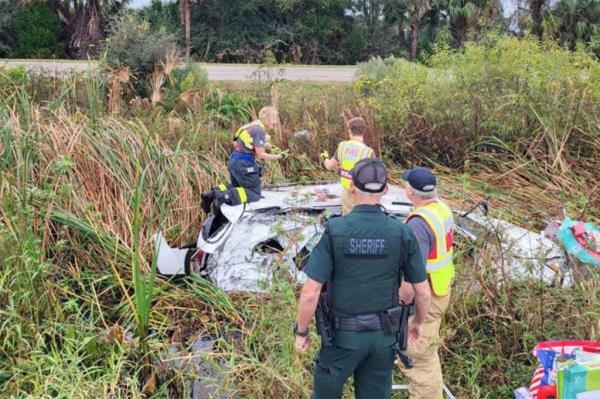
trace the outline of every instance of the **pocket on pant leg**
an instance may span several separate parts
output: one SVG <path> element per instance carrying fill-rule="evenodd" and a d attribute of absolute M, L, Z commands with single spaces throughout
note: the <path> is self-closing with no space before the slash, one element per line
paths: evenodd
<path fill-rule="evenodd" d="M 356 350 L 340 347 L 334 346 L 322 348 L 317 357 L 315 362 L 314 373 L 314 385 L 313 398 L 340 398 L 345 384 L 348 379 L 353 373 L 356 366 Z"/>
<path fill-rule="evenodd" d="M 251 189 L 260 189 L 261 181 L 259 170 L 259 165 L 254 163 L 250 163 L 242 166 L 239 171 L 239 175 L 238 179 L 241 186 Z"/>

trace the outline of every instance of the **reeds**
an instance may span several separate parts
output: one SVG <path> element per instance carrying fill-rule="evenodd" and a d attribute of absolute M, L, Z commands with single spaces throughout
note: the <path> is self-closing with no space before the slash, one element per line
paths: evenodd
<path fill-rule="evenodd" d="M 89 94 L 72 101 L 66 94 L 47 107 L 31 96 L 27 89 L 17 86 L 0 103 L 0 318 L 0 379 L 10 396 L 140 397 L 144 385 L 156 375 L 156 392 L 183 392 L 185 383 L 174 368 L 167 347 L 171 341 L 186 344 L 201 334 L 217 339 L 217 352 L 207 356 L 214 362 L 223 359 L 227 392 L 247 397 L 304 397 L 310 393 L 312 358 L 295 354 L 289 330 L 296 305 L 294 285 L 279 276 L 268 295 L 227 295 L 198 276 L 178 285 L 157 277 L 151 236 L 160 228 L 173 246 L 193 242 L 202 223 L 198 193 L 227 178 L 226 162 L 232 131 L 245 120 L 227 122 L 198 108 L 197 113 L 165 114 L 159 107 L 130 117 L 124 107 L 118 116 L 104 115 L 98 100 L 103 90 L 101 83 L 76 84 L 74 94 L 85 88 Z M 464 254 L 477 250 L 461 243 L 455 297 L 445 325 L 443 354 L 447 380 L 460 397 L 506 397 L 511 385 L 526 383 L 531 374 L 529 351 L 536 340 L 554 337 L 598 337 L 589 320 L 598 320 L 598 284 L 566 291 L 532 282 L 517 284 L 501 281 L 491 271 L 493 253 L 481 253 L 475 262 Z M 590 184 L 597 176 L 600 119 L 586 109 L 586 124 L 540 130 L 530 141 L 514 143 L 495 137 L 469 153 L 458 172 L 431 156 L 431 164 L 440 174 L 440 190 L 456 207 L 465 208 L 481 196 L 491 195 L 492 212 L 522 225 L 541 228 L 546 218 L 557 217 L 564 207 L 593 220 L 599 219 L 597 196 Z M 402 152 L 403 160 L 398 158 L 395 133 L 377 119 L 377 110 L 356 101 L 349 86 L 282 83 L 275 94 L 282 119 L 281 142 L 293 155 L 285 162 L 269 162 L 264 182 L 332 180 L 337 176 L 319 165 L 319 153 L 325 149 L 332 151 L 345 136 L 343 115 L 363 115 L 374 129 L 367 138 L 391 167 L 393 182 L 398 182 L 402 168 L 391 163 L 393 159 L 410 165 L 426 158 L 417 152 Z M 104 340 L 102 330 L 131 332 L 141 339 Z M 294 140 L 288 133 L 306 127 L 313 133 L 309 142 Z M 256 93 L 253 85 L 234 88 L 242 94 L 268 98 L 270 93 Z M 433 130 L 422 129 L 411 133 L 414 140 L 426 140 Z M 158 368 L 153 355 L 163 359 Z"/>

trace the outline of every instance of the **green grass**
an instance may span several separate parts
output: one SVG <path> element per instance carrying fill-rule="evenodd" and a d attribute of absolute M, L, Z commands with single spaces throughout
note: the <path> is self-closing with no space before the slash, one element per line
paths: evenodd
<path fill-rule="evenodd" d="M 143 390 L 157 398 L 187 392 L 185 381 L 194 375 L 174 367 L 176 355 L 168 347 L 186 348 L 199 336 L 215 337 L 217 352 L 201 356 L 224 372 L 223 390 L 241 397 L 306 397 L 310 393 L 312 361 L 317 345 L 307 354 L 295 353 L 290 328 L 295 316 L 297 288 L 282 272 L 267 293 L 228 295 L 198 276 L 179 283 L 157 277 L 152 235 L 161 229 L 172 245 L 184 245 L 194 240 L 202 223 L 199 193 L 228 176 L 225 165 L 232 131 L 242 122 L 203 108 L 173 111 L 124 109 L 114 117 L 105 110 L 106 83 L 84 79 L 36 80 L 30 77 L 0 89 L 0 391 L 16 397 L 140 397 Z M 564 204 L 573 215 L 585 212 L 586 219 L 600 220 L 593 191 L 584 177 L 598 172 L 596 152 L 575 151 L 583 136 L 594 146 L 598 136 L 576 124 L 562 158 L 572 167 L 561 174 L 543 164 L 540 153 L 523 153 L 523 141 L 489 140 L 490 148 L 469 148 L 459 168 L 448 167 L 442 153 L 410 152 L 406 146 L 439 136 L 438 114 L 419 102 L 411 104 L 414 132 L 411 136 L 400 136 L 397 128 L 383 125 L 377 101 L 392 101 L 392 96 L 375 100 L 358 96 L 351 85 L 267 81 L 264 85 L 220 83 L 218 88 L 257 98 L 258 106 L 269 103 L 272 86 L 278 93 L 284 133 L 308 127 L 314 136 L 309 143 L 295 141 L 285 134 L 275 138 L 277 146 L 290 149 L 295 156 L 284 163 L 269 163 L 265 170 L 265 182 L 333 180 L 336 174 L 324 171 L 318 160 L 322 149 L 332 150 L 344 134 L 342 113 L 365 115 L 372 127 L 367 138 L 389 164 L 395 183 L 404 167 L 426 161 L 439 172 L 442 194 L 457 208 L 465 209 L 487 194 L 491 196 L 492 213 L 531 228 L 543 228 L 546 218 L 558 218 Z M 510 397 L 512 388 L 527 385 L 534 367 L 530 351 L 538 340 L 557 338 L 599 338 L 600 303 L 597 273 L 583 284 L 567 289 L 542 285 L 537 281 L 509 282 L 491 266 L 496 254 L 482 243 L 458 243 L 457 275 L 452 302 L 442 329 L 444 344 L 441 350 L 447 383 L 458 397 L 481 398 Z M 503 124 L 521 119 L 508 115 Z M 558 152 L 561 146 L 549 146 L 547 151 Z M 594 115 L 585 116 L 589 128 Z M 404 103 L 391 102 L 389 110 Z"/>

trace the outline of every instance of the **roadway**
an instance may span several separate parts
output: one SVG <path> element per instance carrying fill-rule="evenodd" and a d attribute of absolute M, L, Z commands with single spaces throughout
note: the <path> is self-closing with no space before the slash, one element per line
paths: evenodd
<path fill-rule="evenodd" d="M 273 66 L 250 64 L 213 64 L 201 63 L 200 65 L 207 70 L 209 80 L 218 81 L 248 81 L 282 79 L 294 81 L 337 82 L 348 82 L 353 81 L 357 70 L 357 66 L 311 66 L 273 65 Z M 99 67 L 97 61 L 43 60 L 11 60 L 1 59 L 0 66 L 11 68 L 21 65 L 25 67 L 28 71 L 60 76 L 97 71 Z"/>

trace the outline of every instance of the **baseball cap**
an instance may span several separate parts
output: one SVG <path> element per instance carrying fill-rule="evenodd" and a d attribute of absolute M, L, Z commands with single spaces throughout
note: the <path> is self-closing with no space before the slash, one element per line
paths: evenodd
<path fill-rule="evenodd" d="M 374 158 L 366 158 L 356 163 L 350 173 L 354 184 L 360 191 L 371 193 L 382 193 L 385 189 L 388 178 L 388 174 L 384 164 L 381 161 Z"/>
<path fill-rule="evenodd" d="M 436 178 L 434 174 L 428 169 L 421 167 L 418 167 L 404 171 L 402 175 L 402 179 L 408 182 L 409 186 L 417 193 L 427 195 L 436 193 Z"/>

